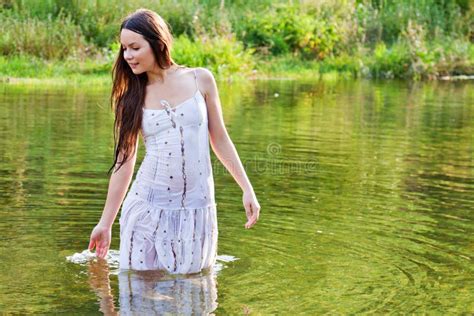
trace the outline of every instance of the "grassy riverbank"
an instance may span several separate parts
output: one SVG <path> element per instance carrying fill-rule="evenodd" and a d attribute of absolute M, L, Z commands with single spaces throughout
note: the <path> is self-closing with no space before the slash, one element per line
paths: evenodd
<path fill-rule="evenodd" d="M 234 1 L 230 4 L 223 1 L 157 1 L 131 0 L 121 5 L 111 0 L 40 1 L 28 0 L 3 0 L 0 17 L 4 30 L 0 35 L 0 80 L 12 82 L 29 78 L 61 82 L 86 82 L 109 83 L 112 64 L 118 50 L 118 28 L 122 17 L 140 7 L 146 7 L 158 12 L 169 22 L 175 37 L 173 56 L 180 64 L 208 67 L 219 77 L 234 80 L 253 78 L 299 78 L 311 76 L 327 76 L 373 78 L 431 79 L 455 75 L 474 75 L 474 11 L 468 0 L 427 0 L 418 2 L 402 0 L 396 2 L 380 0 L 299 2 L 289 1 Z"/>

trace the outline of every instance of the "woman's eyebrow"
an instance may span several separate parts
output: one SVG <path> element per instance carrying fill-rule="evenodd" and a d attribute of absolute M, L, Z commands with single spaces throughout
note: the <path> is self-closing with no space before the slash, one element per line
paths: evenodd
<path fill-rule="evenodd" d="M 133 42 L 129 44 L 129 46 L 137 43 L 135 42 Z M 123 45 L 125 44 L 120 43 Z"/>

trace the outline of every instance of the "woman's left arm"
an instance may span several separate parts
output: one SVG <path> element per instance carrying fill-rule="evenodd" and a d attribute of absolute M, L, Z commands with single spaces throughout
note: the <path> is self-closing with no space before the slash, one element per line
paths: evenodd
<path fill-rule="evenodd" d="M 243 202 L 248 220 L 244 228 L 250 228 L 255 224 L 259 217 L 260 207 L 254 191 L 241 162 L 236 149 L 232 141 L 229 136 L 224 123 L 218 90 L 216 82 L 212 73 L 205 68 L 198 68 L 198 79 L 199 85 L 204 93 L 207 105 L 208 119 L 208 125 L 211 145 L 214 152 L 218 158 L 230 173 L 241 188 L 243 192 Z"/>

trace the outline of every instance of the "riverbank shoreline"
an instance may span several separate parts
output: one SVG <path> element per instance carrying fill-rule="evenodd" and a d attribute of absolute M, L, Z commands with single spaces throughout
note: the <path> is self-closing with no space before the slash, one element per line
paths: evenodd
<path fill-rule="evenodd" d="M 347 55 L 332 57 L 322 60 L 303 60 L 291 55 L 277 56 L 254 56 L 252 64 L 232 71 L 226 69 L 225 64 L 211 64 L 204 66 L 195 66 L 177 61 L 180 64 L 192 67 L 206 67 L 213 73 L 217 81 L 232 83 L 253 80 L 297 80 L 318 79 L 331 81 L 360 79 L 371 80 L 387 80 L 391 79 L 411 81 L 447 81 L 470 80 L 474 79 L 474 65 L 467 58 L 462 62 L 454 60 L 451 62 L 443 61 L 443 63 L 420 66 L 420 64 L 404 59 L 398 59 L 389 63 L 384 59 L 378 59 L 369 53 L 352 56 Z M 65 60 L 47 60 L 30 56 L 20 55 L 10 59 L 5 56 L 0 56 L 0 82 L 11 84 L 37 84 L 60 85 L 68 84 L 111 85 L 113 64 L 112 60 L 103 60 L 99 58 L 88 58 L 84 60 L 77 60 L 73 58 Z"/>
<path fill-rule="evenodd" d="M 102 86 L 106 87 L 111 85 L 111 75 L 74 75 L 76 76 L 38 77 L 24 77 L 0 76 L 0 84 L 21 85 L 86 85 L 98 87 Z M 235 82 L 239 82 L 249 80 L 301 80 L 308 79 L 334 81 L 335 80 L 352 80 L 356 79 L 367 80 L 395 80 L 399 81 L 402 79 L 396 78 L 371 78 L 357 77 L 348 72 L 308 73 L 303 74 L 299 73 L 289 73 L 256 73 L 251 76 L 235 76 L 230 78 L 220 77 L 216 80 L 230 83 Z M 474 75 L 451 75 L 449 76 L 440 76 L 422 81 L 465 81 L 474 80 Z M 407 81 L 414 81 L 410 79 L 403 79 Z"/>

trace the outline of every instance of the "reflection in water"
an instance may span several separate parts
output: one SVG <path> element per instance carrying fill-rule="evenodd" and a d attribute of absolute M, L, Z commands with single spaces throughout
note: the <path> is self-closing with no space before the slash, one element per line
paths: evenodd
<path fill-rule="evenodd" d="M 120 315 L 126 315 L 137 312 L 141 314 L 161 314 L 163 313 L 192 315 L 206 315 L 214 311 L 217 307 L 217 292 L 215 276 L 210 269 L 206 273 L 176 277 L 167 276 L 163 273 L 152 271 L 123 271 L 119 273 L 120 303 Z"/>
<path fill-rule="evenodd" d="M 100 299 L 100 311 L 107 315 L 118 315 L 114 302 L 113 293 L 112 295 L 109 276 L 110 275 L 109 268 L 107 261 L 103 259 L 97 260 L 91 260 L 89 266 L 89 275 L 88 282 L 92 289 L 97 294 Z"/>
<path fill-rule="evenodd" d="M 127 315 L 138 314 L 150 315 L 168 313 L 173 314 L 189 314 L 204 315 L 211 314 L 217 307 L 217 272 L 223 267 L 219 262 L 214 266 L 199 273 L 184 275 L 172 275 L 162 271 L 140 271 L 124 270 L 110 271 L 110 261 L 96 258 L 88 250 L 67 258 L 71 262 L 82 263 L 87 259 L 89 272 L 88 283 L 99 298 L 100 302 L 100 311 L 107 315 Z M 110 283 L 110 274 L 118 274 L 120 314 L 118 313 Z M 232 261 L 236 259 L 229 256 L 220 256 L 220 261 Z M 117 251 L 111 250 L 110 258 L 113 262 L 113 257 L 117 256 Z"/>

